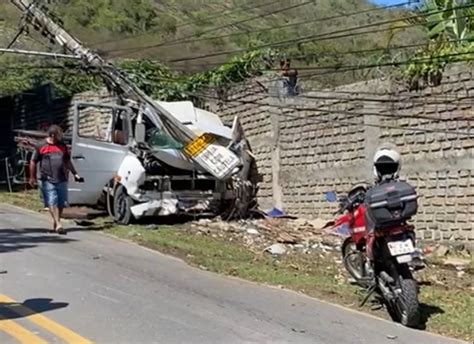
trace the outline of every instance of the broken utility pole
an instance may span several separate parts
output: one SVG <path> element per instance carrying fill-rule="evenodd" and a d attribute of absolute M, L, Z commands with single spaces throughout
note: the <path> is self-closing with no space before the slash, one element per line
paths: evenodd
<path fill-rule="evenodd" d="M 32 25 L 34 29 L 58 44 L 66 50 L 83 61 L 86 67 L 96 70 L 109 87 L 124 98 L 132 100 L 158 115 L 162 121 L 163 129 L 186 146 L 184 153 L 207 171 L 219 179 L 229 178 L 236 170 L 241 163 L 240 159 L 230 150 L 215 143 L 212 135 L 206 134 L 199 137 L 177 119 L 169 112 L 152 99 L 141 90 L 112 64 L 105 61 L 97 54 L 88 49 L 77 39 L 64 30 L 61 26 L 54 22 L 46 12 L 36 5 L 34 0 L 9 0 L 26 15 L 26 23 Z"/>

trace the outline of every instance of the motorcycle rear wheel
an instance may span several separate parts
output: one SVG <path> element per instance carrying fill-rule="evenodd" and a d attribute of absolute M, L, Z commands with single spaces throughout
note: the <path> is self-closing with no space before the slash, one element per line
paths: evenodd
<path fill-rule="evenodd" d="M 401 293 L 396 298 L 393 302 L 392 308 L 390 313 L 394 316 L 395 320 L 400 322 L 404 326 L 413 328 L 417 328 L 420 324 L 420 313 L 418 297 L 418 291 L 417 282 L 411 277 L 406 277 L 400 276 L 399 283 L 400 283 Z"/>

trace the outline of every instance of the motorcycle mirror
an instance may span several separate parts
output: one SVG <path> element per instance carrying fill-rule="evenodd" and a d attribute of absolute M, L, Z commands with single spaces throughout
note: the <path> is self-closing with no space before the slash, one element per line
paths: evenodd
<path fill-rule="evenodd" d="M 325 194 L 325 198 L 327 202 L 334 203 L 332 202 L 337 202 L 338 200 L 337 194 L 334 192 L 326 192 Z"/>

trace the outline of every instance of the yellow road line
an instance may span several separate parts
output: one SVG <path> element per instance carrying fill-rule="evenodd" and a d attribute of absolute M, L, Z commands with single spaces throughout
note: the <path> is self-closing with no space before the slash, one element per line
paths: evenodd
<path fill-rule="evenodd" d="M 66 342 L 72 344 L 92 344 L 92 342 L 86 339 L 67 328 L 63 326 L 58 323 L 51 320 L 42 315 L 36 313 L 32 310 L 22 305 L 11 299 L 5 295 L 0 295 L 0 302 L 11 303 L 13 304 L 8 308 L 12 311 L 18 314 L 24 318 L 30 321 L 60 338 Z"/>
<path fill-rule="evenodd" d="M 48 344 L 47 342 L 37 336 L 33 333 L 11 320 L 7 319 L 0 314 L 0 330 L 6 333 L 12 337 L 16 339 L 21 343 L 26 344 Z"/>

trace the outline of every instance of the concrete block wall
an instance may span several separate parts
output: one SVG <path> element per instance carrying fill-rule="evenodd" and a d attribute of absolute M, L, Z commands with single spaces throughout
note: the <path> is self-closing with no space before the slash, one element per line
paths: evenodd
<path fill-rule="evenodd" d="M 319 217 L 330 219 L 337 205 L 325 201 L 325 193 L 332 190 L 342 195 L 358 184 L 369 184 L 373 182 L 372 159 L 375 152 L 382 143 L 394 143 L 403 158 L 402 177 L 415 185 L 421 195 L 419 212 L 414 221 L 420 237 L 427 240 L 473 241 L 474 228 L 474 138 L 462 133 L 474 134 L 474 78 L 469 66 L 458 65 L 445 72 L 441 85 L 417 91 L 408 91 L 399 83 L 389 80 L 375 80 L 342 86 L 336 89 L 305 93 L 296 97 L 281 97 L 272 92 L 275 82 L 257 80 L 231 90 L 229 98 L 210 108 L 228 122 L 235 114 L 240 116 L 251 144 L 256 154 L 259 171 L 264 177 L 259 196 L 262 209 L 278 206 L 290 214 L 307 217 Z"/>
<path fill-rule="evenodd" d="M 239 116 L 246 135 L 251 145 L 252 151 L 258 162 L 258 171 L 263 179 L 259 186 L 259 202 L 263 208 L 270 208 L 273 203 L 273 187 L 272 158 L 277 144 L 274 126 L 272 122 L 271 109 L 264 106 L 256 108 L 254 104 L 248 104 L 245 102 L 256 102 L 266 97 L 266 92 L 259 83 L 254 82 L 234 89 L 228 96 L 225 102 L 208 102 L 209 110 L 220 115 L 224 123 L 229 126 L 232 126 L 235 116 Z"/>

